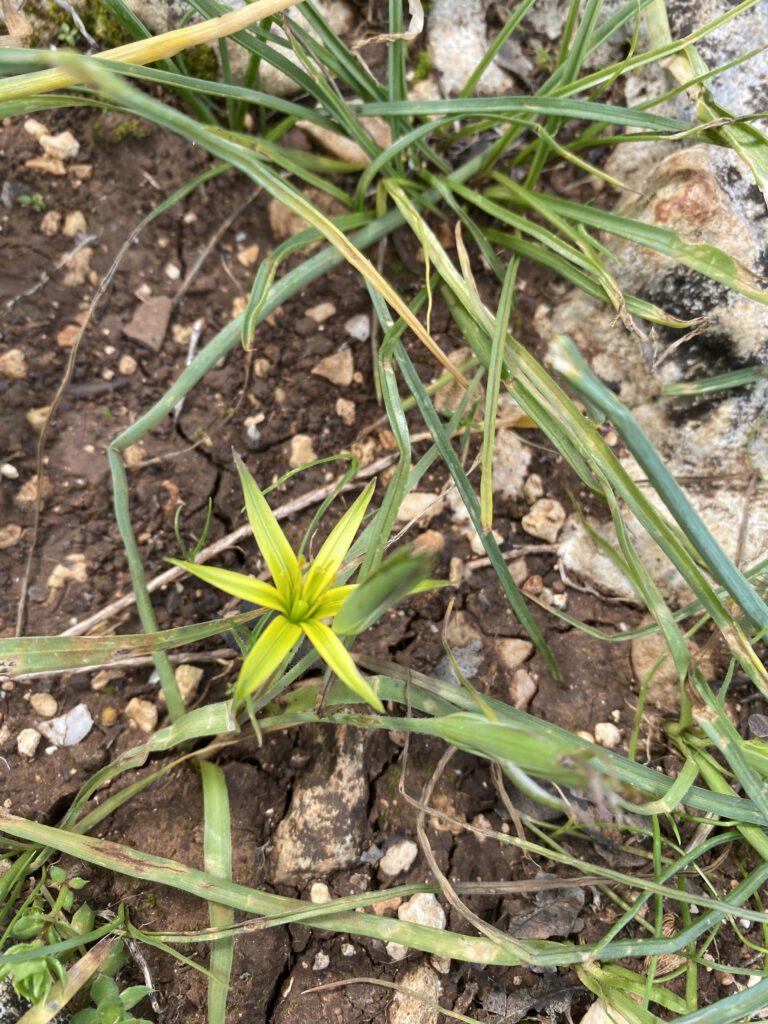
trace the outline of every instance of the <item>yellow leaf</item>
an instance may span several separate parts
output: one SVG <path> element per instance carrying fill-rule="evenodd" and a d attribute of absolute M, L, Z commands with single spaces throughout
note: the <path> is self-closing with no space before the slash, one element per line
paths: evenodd
<path fill-rule="evenodd" d="M 282 596 L 286 607 L 290 604 L 291 598 L 297 594 L 301 585 L 301 575 L 298 561 L 290 545 L 266 500 L 253 477 L 239 457 L 234 456 L 243 491 L 248 518 L 260 551 L 266 562 L 275 584 Z"/>
<path fill-rule="evenodd" d="M 267 626 L 245 658 L 234 692 L 234 699 L 236 703 L 242 700 L 262 686 L 290 653 L 302 635 L 301 627 L 288 621 L 283 615 L 278 615 Z"/>
<path fill-rule="evenodd" d="M 375 488 L 375 480 L 372 480 L 334 527 L 312 563 L 304 581 L 304 595 L 310 603 L 315 601 L 335 580 L 344 558 L 353 542 Z"/>
<path fill-rule="evenodd" d="M 328 626 L 318 621 L 313 620 L 302 623 L 301 627 L 322 658 L 342 681 L 359 696 L 378 711 L 384 712 L 383 704 L 368 683 L 361 675 L 344 645 Z"/>
<path fill-rule="evenodd" d="M 275 587 L 267 583 L 242 574 L 221 568 L 197 564 L 175 559 L 168 559 L 171 563 L 184 569 L 191 574 L 227 593 L 266 608 L 282 612 L 286 610 L 281 596 Z"/>

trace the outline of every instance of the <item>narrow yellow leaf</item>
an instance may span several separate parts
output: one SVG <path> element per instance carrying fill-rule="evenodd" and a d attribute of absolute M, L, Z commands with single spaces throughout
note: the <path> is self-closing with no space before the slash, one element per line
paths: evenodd
<path fill-rule="evenodd" d="M 301 623 L 301 628 L 323 659 L 337 676 L 355 693 L 379 712 L 384 712 L 383 704 L 366 680 L 361 675 L 349 653 L 335 633 L 325 623 L 314 620 Z"/>
<path fill-rule="evenodd" d="M 339 611 L 346 598 L 358 589 L 358 584 L 348 584 L 350 585 L 339 586 L 326 591 L 312 610 L 312 618 L 318 619 L 333 618 Z"/>
<path fill-rule="evenodd" d="M 258 485 L 240 457 L 234 456 L 243 491 L 247 515 L 259 549 L 266 562 L 275 584 L 288 607 L 301 586 L 301 575 L 298 561 L 290 545 Z"/>
<path fill-rule="evenodd" d="M 212 585 L 225 592 L 239 598 L 276 611 L 285 612 L 285 607 L 282 598 L 276 588 L 269 584 L 243 574 L 221 568 L 198 564 L 175 559 L 167 560 L 207 583 Z"/>
<path fill-rule="evenodd" d="M 236 703 L 244 699 L 264 684 L 281 663 L 291 652 L 302 635 L 301 627 L 288 621 L 283 615 L 278 615 L 270 622 L 247 655 L 242 666 L 234 692 L 234 699 Z"/>
<path fill-rule="evenodd" d="M 304 584 L 304 595 L 309 602 L 315 601 L 322 592 L 334 582 L 344 559 L 353 542 L 375 488 L 375 480 L 372 480 L 339 521 L 321 547 L 308 572 Z"/>

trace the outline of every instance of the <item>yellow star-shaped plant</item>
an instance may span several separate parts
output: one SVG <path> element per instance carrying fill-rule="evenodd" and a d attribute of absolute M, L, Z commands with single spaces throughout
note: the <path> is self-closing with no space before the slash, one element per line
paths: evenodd
<path fill-rule="evenodd" d="M 274 585 L 233 571 L 174 559 L 169 560 L 202 580 L 234 596 L 276 612 L 245 658 L 234 691 L 237 704 L 260 688 L 294 650 L 305 635 L 329 667 L 351 690 L 377 710 L 383 711 L 383 705 L 367 681 L 361 675 L 347 649 L 326 620 L 333 620 L 344 602 L 357 588 L 357 584 L 337 585 L 338 574 L 360 525 L 375 488 L 375 481 L 371 482 L 337 523 L 305 572 L 302 559 L 296 556 L 256 482 L 241 460 L 236 457 L 248 517 L 255 539 L 272 577 Z"/>

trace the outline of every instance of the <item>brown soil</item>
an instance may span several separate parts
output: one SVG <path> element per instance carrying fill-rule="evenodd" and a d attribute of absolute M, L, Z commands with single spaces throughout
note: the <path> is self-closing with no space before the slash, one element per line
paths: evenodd
<path fill-rule="evenodd" d="M 236 254 L 256 242 L 264 253 L 273 246 L 265 197 L 255 196 L 210 251 L 171 320 L 158 352 L 123 333 L 145 294 L 171 297 L 221 223 L 251 196 L 252 185 L 230 173 L 199 188 L 179 207 L 150 225 L 124 257 L 107 296 L 85 334 L 72 380 L 50 430 L 44 472 L 51 489 L 45 501 L 28 593 L 26 633 L 54 635 L 131 589 L 126 561 L 113 519 L 105 444 L 163 394 L 185 366 L 190 327 L 201 318 L 203 345 L 231 318 L 233 305 L 247 294 L 253 272 L 240 264 Z M 12 637 L 25 562 L 32 539 L 33 507 L 21 494 L 34 475 L 38 434 L 28 421 L 29 411 L 50 404 L 69 358 L 60 332 L 78 319 L 125 238 L 154 205 L 206 165 L 205 155 L 172 136 L 84 112 L 43 115 L 52 130 L 70 129 L 82 145 L 77 161 L 92 166 L 91 177 L 54 176 L 24 167 L 40 150 L 19 120 L 2 125 L 5 183 L 0 220 L 4 256 L 0 270 L 0 354 L 18 347 L 27 357 L 24 379 L 0 379 L 2 462 L 15 468 L 0 479 L 0 519 L 21 527 L 20 540 L 1 551 L 0 635 Z M 238 449 L 262 484 L 286 472 L 291 438 L 308 434 L 319 457 L 359 445 L 369 460 L 392 451 L 387 430 L 364 431 L 382 415 L 373 391 L 369 345 L 352 342 L 356 378 L 342 389 L 309 371 L 348 340 L 342 327 L 350 315 L 369 312 L 365 289 L 345 265 L 286 305 L 259 330 L 253 355 L 236 348 L 187 398 L 175 425 L 169 417 L 144 440 L 143 463 L 129 472 L 132 517 L 147 574 L 154 575 L 178 552 L 173 530 L 173 509 L 183 501 L 183 531 L 199 532 L 208 500 L 213 500 L 212 541 L 241 524 L 240 497 L 230 451 Z M 0 767 L 5 808 L 39 821 L 55 823 L 87 776 L 142 738 L 124 717 L 125 704 L 136 695 L 156 701 L 159 693 L 149 668 L 110 671 L 95 690 L 93 673 L 73 673 L 2 685 Z M 380 943 L 285 926 L 243 935 L 237 942 L 229 1020 L 281 1024 L 381 1021 L 392 996 L 390 990 L 355 985 L 306 996 L 304 990 L 320 983 L 362 976 L 396 981 L 419 957 L 392 964 Z M 271 841 L 297 783 L 332 764 L 323 730 L 303 729 L 241 744 L 223 758 L 232 806 L 236 881 L 268 888 Z M 625 647 L 600 644 L 533 608 L 566 677 L 560 688 L 535 658 L 526 667 L 539 681 L 531 712 L 576 730 L 614 719 L 628 732 L 635 690 Z M 174 770 L 110 818 L 97 834 L 196 867 L 202 867 L 202 801 L 198 773 L 187 764 Z M 455 963 L 443 979 L 443 1003 L 483 1020 L 519 1020 L 529 1010 L 563 1021 L 570 1002 L 575 1020 L 587 1001 L 568 972 L 553 978 L 526 970 L 485 970 Z M 488 569 L 477 568 L 456 592 L 463 625 L 481 640 L 474 684 L 508 700 L 510 679 L 498 656 L 497 639 L 522 635 Z M 412 601 L 362 637 L 359 648 L 430 673 L 443 658 L 439 635 L 449 596 L 442 592 Z M 88 902 L 101 911 L 125 901 L 136 925 L 179 931 L 207 927 L 207 909 L 200 900 L 80 866 L 89 881 Z M 366 772 L 370 795 L 360 837 L 360 852 L 415 833 L 415 812 L 396 795 L 403 753 L 395 738 L 376 734 L 366 741 Z M 430 830 L 435 857 L 450 877 L 489 880 L 527 877 L 517 853 L 462 832 Z M 35 691 L 53 694 L 62 712 L 84 701 L 97 724 L 82 744 L 24 758 L 16 750 L 16 735 L 38 720 L 27 700 Z M 144 951 L 162 1004 L 162 1023 L 205 1021 L 205 976 L 149 948 Z M 465 757 L 452 761 L 455 782 L 442 789 L 443 804 L 470 821 L 482 814 L 492 828 L 508 827 L 486 765 Z M 19 196 L 37 193 L 49 211 L 84 213 L 92 256 L 83 282 L 66 284 L 67 257 L 78 240 L 40 232 L 44 213 L 18 203 Z M 156 594 L 154 604 L 161 629 L 214 617 L 225 607 L 217 591 L 187 581 Z M 607 630 L 637 620 L 634 610 L 569 590 L 569 612 Z M 542 475 L 546 494 L 567 502 L 575 482 L 553 454 L 539 446 L 532 469 Z M 411 746 L 406 786 L 416 796 L 443 751 L 439 744 L 423 740 Z M 380 885 L 374 866 L 366 862 L 323 879 L 336 897 Z M 475 558 L 448 514 L 429 524 L 446 538 L 440 573 L 447 576 L 449 558 Z M 200 701 L 221 699 L 232 676 L 232 661 L 206 662 Z M 281 503 L 337 475 L 334 465 L 307 470 L 281 487 L 274 500 Z M 506 503 L 498 511 L 505 547 L 530 542 L 519 526 L 525 508 Z M 499 924 L 531 904 L 476 897 L 472 908 Z M 562 590 L 552 553 L 529 556 L 529 575 Z M 596 939 L 606 918 L 596 919 L 588 891 L 585 911 L 572 928 Z M 462 343 L 438 308 L 431 326 L 448 352 Z M 246 542 L 217 561 L 235 570 L 253 562 L 254 546 Z M 543 284 L 532 270 L 527 277 L 525 317 L 533 309 Z M 305 311 L 328 300 L 337 312 L 319 327 Z M 138 620 L 130 611 L 109 622 L 110 631 L 138 631 Z M 347 427 L 335 410 L 338 397 L 355 402 L 355 423 Z M 429 874 L 421 856 L 400 882 L 422 881 Z M 314 508 L 286 524 L 290 537 L 299 538 Z M 436 371 L 420 350 L 412 352 L 426 380 Z M 261 415 L 258 440 L 248 439 L 246 419 Z M 446 481 L 438 470 L 421 487 L 437 491 Z M 184 954 L 204 964 L 205 946 L 189 945 Z M 401 285 L 406 292 L 421 283 L 404 270 Z M 466 932 L 468 925 L 452 911 L 448 925 Z M 125 355 L 136 361 L 134 374 L 120 371 Z M 60 566 L 71 571 L 58 588 L 53 573 Z M 309 884 L 279 890 L 306 897 Z M 217 639 L 199 649 L 222 648 Z"/>

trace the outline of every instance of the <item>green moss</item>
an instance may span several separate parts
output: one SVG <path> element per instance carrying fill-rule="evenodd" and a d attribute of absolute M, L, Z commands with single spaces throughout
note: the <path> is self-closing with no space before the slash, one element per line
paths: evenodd
<path fill-rule="evenodd" d="M 32 47 L 46 46 L 53 42 L 69 45 L 70 35 L 74 46 L 82 40 L 66 10 L 52 0 L 28 0 L 24 10 L 38 27 L 33 31 L 31 42 Z M 131 41 L 132 37 L 123 28 L 118 20 L 104 7 L 103 0 L 84 0 L 78 11 L 88 32 L 107 48 L 117 47 Z"/>
<path fill-rule="evenodd" d="M 93 137 L 96 142 L 105 146 L 116 145 L 128 140 L 142 140 L 148 138 L 152 133 L 152 126 L 139 118 L 114 112 L 108 112 L 95 120 L 92 127 Z"/>
<path fill-rule="evenodd" d="M 433 63 L 427 50 L 421 50 L 418 55 L 417 62 L 413 72 L 412 81 L 416 83 L 426 79 L 430 74 L 433 68 Z"/>
<path fill-rule="evenodd" d="M 116 17 L 104 7 L 102 0 L 86 0 L 81 13 L 84 25 L 91 35 L 104 44 L 106 48 L 114 48 L 133 41 L 133 37 L 129 34 Z"/>
<path fill-rule="evenodd" d="M 209 81 L 218 81 L 219 73 L 218 58 L 213 48 L 205 44 L 200 44 L 184 51 L 182 55 L 185 66 L 190 76 Z"/>

